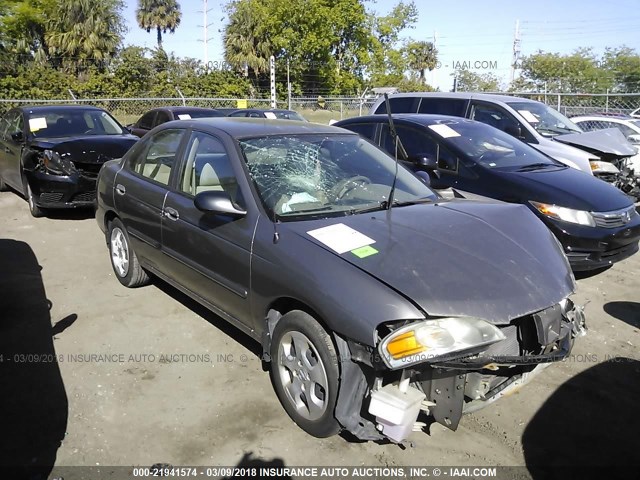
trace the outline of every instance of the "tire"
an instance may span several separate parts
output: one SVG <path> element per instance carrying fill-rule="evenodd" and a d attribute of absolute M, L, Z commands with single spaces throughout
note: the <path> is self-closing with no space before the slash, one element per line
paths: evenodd
<path fill-rule="evenodd" d="M 9 188 L 6 183 L 5 183 L 1 177 L 0 178 L 0 192 L 8 191 L 9 189 Z"/>
<path fill-rule="evenodd" d="M 26 178 L 23 178 L 24 186 L 24 194 L 26 199 L 28 203 L 30 212 L 33 217 L 38 218 L 45 216 L 45 211 L 36 205 L 32 190 Z"/>
<path fill-rule="evenodd" d="M 275 326 L 270 350 L 271 360 L 271 375 L 274 388 L 281 403 L 288 414 L 297 425 L 312 436 L 323 438 L 337 434 L 341 428 L 334 415 L 339 385 L 339 369 L 338 358 L 331 337 L 313 317 L 302 311 L 294 310 L 284 315 Z"/>
<path fill-rule="evenodd" d="M 148 274 L 141 267 L 136 255 L 131 246 L 128 235 L 124 226 L 120 220 L 116 218 L 109 223 L 108 234 L 107 238 L 109 249 L 111 264 L 116 277 L 122 285 L 131 288 L 147 285 L 150 281 Z"/>

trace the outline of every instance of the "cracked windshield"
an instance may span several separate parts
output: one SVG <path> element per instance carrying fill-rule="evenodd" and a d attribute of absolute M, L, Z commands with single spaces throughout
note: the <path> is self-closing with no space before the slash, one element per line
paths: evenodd
<path fill-rule="evenodd" d="M 359 137 L 348 135 L 300 135 L 296 136 L 273 136 L 248 139 L 240 142 L 250 173 L 265 207 L 279 218 L 307 216 L 311 217 L 352 214 L 385 208 L 393 185 L 396 165 L 394 159 Z M 398 166 L 398 174 L 395 184 L 394 205 L 403 205 L 436 199 L 436 195 L 423 183 L 402 166 Z"/>

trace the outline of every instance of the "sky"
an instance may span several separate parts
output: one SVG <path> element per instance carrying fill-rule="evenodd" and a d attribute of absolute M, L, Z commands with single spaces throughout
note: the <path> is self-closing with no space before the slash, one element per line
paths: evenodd
<path fill-rule="evenodd" d="M 506 84 L 510 78 L 516 21 L 519 22 L 521 56 L 531 55 L 539 50 L 567 54 L 581 47 L 593 47 L 597 54 L 603 53 L 606 47 L 628 46 L 640 52 L 640 9 L 637 0 L 539 0 L 535 2 L 518 0 L 513 1 L 487 0 L 483 1 L 461 0 L 447 1 L 415 0 L 419 15 L 417 25 L 401 34 L 406 38 L 435 41 L 440 65 L 426 76 L 428 82 L 444 91 L 451 90 L 453 81 L 452 74 L 455 66 L 464 66 L 478 74 L 493 73 Z M 182 11 L 182 21 L 175 33 L 163 35 L 164 49 L 181 57 L 191 57 L 205 61 L 204 24 L 204 0 L 178 0 Z M 226 18 L 223 6 L 227 1 L 207 0 L 208 46 L 207 60 L 215 66 L 223 64 L 222 33 Z M 156 45 L 156 32 L 148 33 L 138 27 L 135 18 L 136 0 L 126 0 L 124 15 L 130 29 L 124 39 L 125 45 L 137 45 L 152 48 Z M 365 4 L 369 10 L 385 16 L 398 0 L 366 0 Z"/>

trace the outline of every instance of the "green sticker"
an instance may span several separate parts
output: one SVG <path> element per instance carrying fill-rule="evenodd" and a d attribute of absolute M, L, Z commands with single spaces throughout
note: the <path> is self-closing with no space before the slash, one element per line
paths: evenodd
<path fill-rule="evenodd" d="M 370 246 L 364 246 L 350 251 L 359 258 L 364 258 L 378 253 L 378 250 Z"/>

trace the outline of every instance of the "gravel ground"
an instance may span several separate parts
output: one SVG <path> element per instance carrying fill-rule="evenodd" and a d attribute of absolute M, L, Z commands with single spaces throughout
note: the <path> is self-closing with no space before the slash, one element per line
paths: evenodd
<path fill-rule="evenodd" d="M 428 433 L 413 433 L 410 446 L 356 442 L 343 435 L 325 439 L 312 438 L 291 422 L 281 407 L 258 357 L 259 349 L 252 340 L 159 280 L 149 287 L 131 290 L 121 286 L 113 275 L 102 235 L 90 213 L 72 213 L 34 220 L 29 214 L 26 202 L 12 192 L 0 193 L 0 342 L 2 382 L 0 464 L 43 463 L 64 479 L 84 478 L 81 469 L 66 470 L 64 466 L 149 466 L 159 463 L 175 465 L 359 466 L 390 467 L 425 466 L 519 466 L 509 476 L 552 478 L 538 473 L 535 467 L 640 465 L 637 449 L 640 424 L 636 412 L 640 389 L 640 254 L 597 275 L 579 279 L 574 301 L 585 306 L 589 333 L 578 340 L 570 359 L 549 367 L 524 388 L 481 411 L 464 417 L 456 433 L 434 424 Z M 116 478 L 103 473 L 92 478 Z"/>

